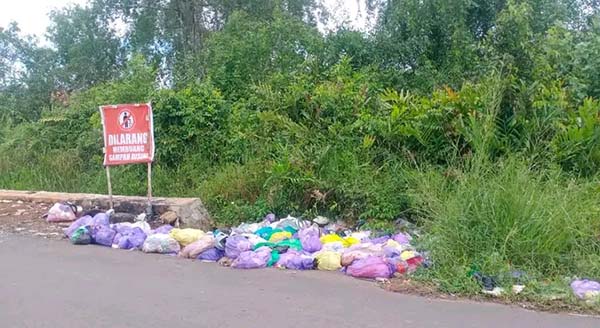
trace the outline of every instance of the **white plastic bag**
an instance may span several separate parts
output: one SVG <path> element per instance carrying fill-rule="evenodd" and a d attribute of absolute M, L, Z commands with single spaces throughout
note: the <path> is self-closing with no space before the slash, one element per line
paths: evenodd
<path fill-rule="evenodd" d="M 78 209 L 75 205 L 68 203 L 55 203 L 50 209 L 47 214 L 46 218 L 47 222 L 70 222 L 76 220 L 76 214 Z"/>
<path fill-rule="evenodd" d="M 142 249 L 143 252 L 150 253 L 173 254 L 177 254 L 180 250 L 180 246 L 178 242 L 167 234 L 155 234 L 147 237 L 143 244 Z"/>

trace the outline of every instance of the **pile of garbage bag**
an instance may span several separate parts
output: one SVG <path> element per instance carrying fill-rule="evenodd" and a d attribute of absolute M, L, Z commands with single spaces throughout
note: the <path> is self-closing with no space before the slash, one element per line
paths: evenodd
<path fill-rule="evenodd" d="M 396 274 L 410 273 L 427 264 L 424 257 L 411 243 L 412 238 L 409 234 L 401 232 L 394 235 L 378 235 L 369 231 L 358 231 L 344 230 L 340 224 L 327 224 L 327 218 L 319 217 L 313 222 L 299 219 L 290 216 L 277 220 L 271 213 L 262 222 L 249 224 L 245 223 L 226 231 L 205 232 L 197 229 L 180 229 L 167 225 L 152 229 L 148 223 L 144 221 L 110 224 L 110 212 L 84 216 L 74 221 L 64 232 L 73 244 L 93 244 L 120 249 L 137 249 L 147 253 L 158 253 L 209 262 L 215 262 L 238 269 L 253 269 L 273 267 L 282 269 L 340 271 L 352 277 L 373 279 L 380 278 L 389 278 Z"/>

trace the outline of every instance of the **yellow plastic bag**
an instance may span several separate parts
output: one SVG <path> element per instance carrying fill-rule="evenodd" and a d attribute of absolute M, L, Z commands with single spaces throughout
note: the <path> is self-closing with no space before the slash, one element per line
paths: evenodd
<path fill-rule="evenodd" d="M 206 234 L 202 230 L 194 229 L 186 228 L 188 229 L 181 229 L 175 228 L 170 231 L 169 235 L 174 239 L 178 241 L 181 246 L 184 247 L 202 238 Z"/>
<path fill-rule="evenodd" d="M 386 246 L 389 247 L 394 248 L 400 250 L 402 249 L 402 247 L 399 243 L 392 239 L 390 239 L 386 242 Z"/>
<path fill-rule="evenodd" d="M 356 244 L 359 244 L 360 242 L 361 241 L 354 237 L 348 237 L 344 239 L 344 243 L 346 246 L 344 247 L 349 247 Z"/>
<path fill-rule="evenodd" d="M 360 242 L 357 238 L 351 237 L 343 238 L 336 234 L 328 234 L 330 235 L 325 235 L 320 238 L 320 241 L 324 244 L 336 242 L 342 242 L 343 246 L 347 248 L 355 244 L 361 243 Z"/>
<path fill-rule="evenodd" d="M 284 240 L 289 239 L 293 236 L 292 235 L 291 233 L 287 231 L 282 231 L 284 232 L 277 232 L 271 235 L 270 239 L 269 237 L 269 242 L 279 242 Z"/>
<path fill-rule="evenodd" d="M 341 269 L 341 254 L 336 252 L 326 251 L 322 252 L 318 252 L 315 257 L 317 261 L 317 270 L 335 271 Z"/>
<path fill-rule="evenodd" d="M 403 251 L 400 256 L 403 261 L 405 261 L 409 259 L 413 258 L 417 256 L 415 252 L 413 251 Z"/>
<path fill-rule="evenodd" d="M 344 240 L 339 235 L 335 234 L 330 234 L 326 235 L 323 235 L 320 239 L 321 243 L 325 244 L 328 243 L 336 242 L 340 242 L 344 243 Z"/>

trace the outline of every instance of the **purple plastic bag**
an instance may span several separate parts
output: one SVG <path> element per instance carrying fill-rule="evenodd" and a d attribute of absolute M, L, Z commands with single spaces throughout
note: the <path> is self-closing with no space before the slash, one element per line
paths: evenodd
<path fill-rule="evenodd" d="M 249 240 L 243 236 L 239 235 L 231 236 L 226 240 L 225 254 L 228 258 L 235 259 L 243 252 L 252 250 L 253 246 Z"/>
<path fill-rule="evenodd" d="M 387 278 L 391 277 L 395 270 L 392 269 L 392 264 L 388 262 L 384 259 L 380 257 L 371 256 L 363 259 L 357 260 L 347 267 L 346 274 L 358 278 L 368 278 L 372 279 L 379 278 Z"/>
<path fill-rule="evenodd" d="M 140 227 L 136 227 L 121 235 L 118 241 L 118 247 L 121 249 L 134 249 L 141 248 L 147 236 Z"/>
<path fill-rule="evenodd" d="M 242 269 L 249 269 L 266 268 L 267 264 L 271 258 L 271 248 L 264 246 L 266 247 L 261 247 L 254 251 L 247 251 L 243 252 L 233 261 L 232 266 L 233 268 Z"/>
<path fill-rule="evenodd" d="M 581 299 L 592 299 L 600 296 L 600 283 L 596 281 L 585 279 L 581 280 L 576 280 L 571 283 L 571 287 L 575 295 Z"/>
<path fill-rule="evenodd" d="M 309 227 L 298 232 L 298 236 L 302 245 L 302 248 L 306 251 L 312 253 L 319 251 L 323 247 L 319 237 L 321 233 L 317 227 Z"/>
<path fill-rule="evenodd" d="M 169 234 L 169 233 L 173 228 L 173 226 L 166 224 L 168 225 L 163 225 L 151 231 L 151 234 Z"/>
<path fill-rule="evenodd" d="M 289 250 L 285 253 L 280 255 L 280 259 L 278 261 L 276 265 L 278 267 L 295 270 L 310 270 L 314 269 L 315 262 L 313 257 L 302 253 L 295 250 Z"/>
<path fill-rule="evenodd" d="M 410 243 L 411 237 L 407 234 L 401 232 L 393 236 L 393 239 L 397 242 L 402 245 L 409 245 Z"/>
<path fill-rule="evenodd" d="M 384 254 L 387 258 L 392 258 L 400 256 L 401 252 L 396 248 L 387 246 L 383 248 Z"/>
<path fill-rule="evenodd" d="M 376 244 L 383 244 L 387 242 L 390 238 L 389 236 L 383 236 L 381 237 L 375 238 L 370 240 L 371 243 Z"/>
<path fill-rule="evenodd" d="M 83 226 L 88 226 L 92 224 L 94 219 L 90 216 L 84 216 L 71 223 L 69 227 L 63 230 L 65 235 L 70 238 L 71 238 L 72 234 L 79 228 Z"/>
<path fill-rule="evenodd" d="M 222 258 L 225 254 L 224 251 L 220 250 L 216 248 L 211 248 L 199 254 L 196 259 L 199 260 L 207 261 L 216 262 Z"/>
<path fill-rule="evenodd" d="M 131 232 L 133 229 L 129 224 L 117 223 L 110 226 L 118 233 L 116 234 L 125 235 L 131 233 Z"/>
<path fill-rule="evenodd" d="M 271 213 L 270 213 L 265 216 L 264 221 L 265 221 L 269 223 L 275 222 L 276 218 L 275 214 Z"/>
<path fill-rule="evenodd" d="M 96 225 L 108 226 L 110 223 L 109 216 L 105 213 L 97 213 L 93 218 L 93 224 Z"/>
<path fill-rule="evenodd" d="M 92 228 L 92 238 L 94 243 L 96 244 L 111 247 L 114 237 L 116 233 L 114 230 L 107 226 L 103 225 L 97 225 Z"/>

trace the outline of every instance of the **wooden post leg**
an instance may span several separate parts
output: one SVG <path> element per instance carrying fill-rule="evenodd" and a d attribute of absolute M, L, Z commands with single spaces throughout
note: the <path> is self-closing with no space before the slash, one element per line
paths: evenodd
<path fill-rule="evenodd" d="M 150 161 L 147 165 L 147 169 L 148 189 L 148 201 L 146 213 L 148 217 L 149 220 L 152 215 L 153 213 L 152 204 L 152 178 L 151 180 L 152 174 L 152 164 Z"/>
<path fill-rule="evenodd" d="M 110 171 L 109 166 L 106 166 L 106 170 L 107 182 L 108 187 L 109 201 L 110 209 L 113 209 L 113 203 L 112 186 L 111 182 Z"/>

